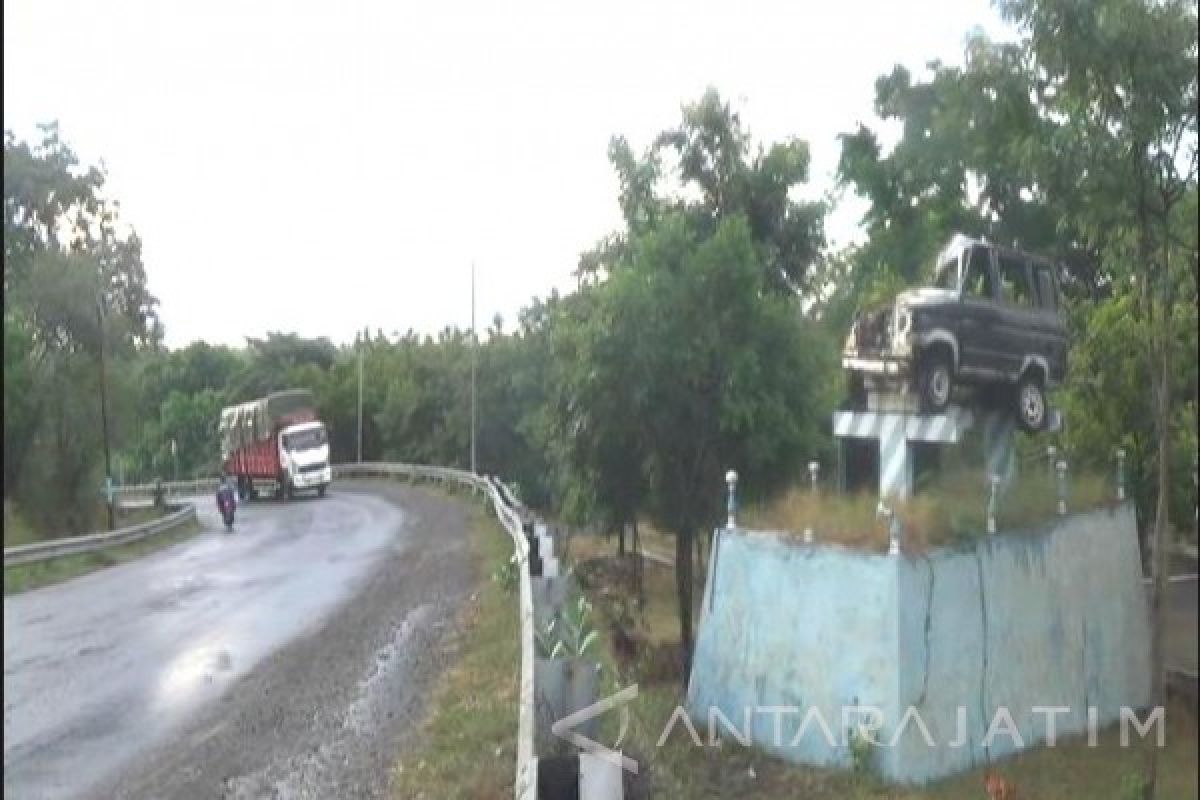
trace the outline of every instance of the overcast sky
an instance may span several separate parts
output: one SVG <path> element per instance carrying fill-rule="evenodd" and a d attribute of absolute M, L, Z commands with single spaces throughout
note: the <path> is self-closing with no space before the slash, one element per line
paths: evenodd
<path fill-rule="evenodd" d="M 498 312 L 509 326 L 532 296 L 570 287 L 578 253 L 619 225 L 615 180 L 605 157 L 610 135 L 624 133 L 639 151 L 710 84 L 734 103 L 757 141 L 804 137 L 813 150 L 812 198 L 832 188 L 838 134 L 873 121 L 873 80 L 899 62 L 919 70 L 930 58 L 961 64 L 965 35 L 976 25 L 995 36 L 1004 30 L 986 0 L 941 0 L 742 3 L 662 2 L 224 2 L 8 0 L 4 3 L 4 127 L 31 140 L 35 123 L 58 119 L 64 137 L 87 163 L 106 162 L 109 193 L 144 240 L 144 259 L 171 347 L 197 339 L 233 344 L 274 329 L 348 342 L 356 329 L 435 332 L 447 324 L 470 324 L 470 262 L 477 263 L 477 314 L 480 329 Z M 837 244 L 855 237 L 862 206 L 847 199 L 828 225 Z"/>

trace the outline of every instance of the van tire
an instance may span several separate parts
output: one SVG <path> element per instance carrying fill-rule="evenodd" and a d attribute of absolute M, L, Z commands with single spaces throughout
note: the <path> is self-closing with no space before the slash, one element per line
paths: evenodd
<path fill-rule="evenodd" d="M 941 350 L 935 349 L 922 353 L 918 361 L 917 388 L 922 413 L 942 413 L 948 407 L 952 391 L 953 379 L 951 360 Z"/>
<path fill-rule="evenodd" d="M 1030 433 L 1036 433 L 1045 428 L 1047 417 L 1047 408 L 1045 394 L 1041 379 L 1037 372 L 1029 370 L 1019 379 L 1016 390 L 1016 411 L 1018 423 L 1023 430 Z"/>

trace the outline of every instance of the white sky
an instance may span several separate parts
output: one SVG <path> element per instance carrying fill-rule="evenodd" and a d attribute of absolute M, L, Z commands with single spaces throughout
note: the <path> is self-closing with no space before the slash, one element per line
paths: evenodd
<path fill-rule="evenodd" d="M 470 263 L 477 263 L 477 318 L 481 330 L 498 311 L 511 330 L 518 308 L 554 287 L 569 291 L 578 254 L 620 223 L 615 180 L 605 154 L 610 135 L 624 133 L 639 152 L 710 84 L 735 103 L 757 141 L 806 138 L 813 152 L 812 198 L 832 187 L 840 133 L 873 119 L 874 80 L 898 62 L 918 70 L 930 59 L 961 64 L 964 37 L 976 25 L 997 36 L 1004 28 L 986 0 L 790 2 L 405 2 L 95 2 L 59 0 L 7 0 L 4 4 L 4 127 L 32 141 L 36 122 L 59 120 L 63 137 L 87 163 L 106 162 L 110 192 L 144 241 L 144 259 L 171 347 L 197 339 L 234 344 L 273 329 L 349 342 L 358 328 L 429 332 L 470 322 Z M 829 233 L 838 244 L 856 236 L 862 205 L 847 201 L 829 222 Z"/>

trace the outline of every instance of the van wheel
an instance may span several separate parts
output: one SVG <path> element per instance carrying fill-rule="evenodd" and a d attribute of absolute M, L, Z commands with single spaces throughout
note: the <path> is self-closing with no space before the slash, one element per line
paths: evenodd
<path fill-rule="evenodd" d="M 1022 429 L 1031 433 L 1036 433 L 1044 428 L 1047 415 L 1045 393 L 1039 377 L 1034 373 L 1028 372 L 1019 380 L 1016 393 L 1018 421 Z"/>
<path fill-rule="evenodd" d="M 952 378 L 950 359 L 939 351 L 934 351 L 922 355 L 918 363 L 918 376 L 917 387 L 922 411 L 928 413 L 942 413 L 948 406 L 951 394 Z"/>

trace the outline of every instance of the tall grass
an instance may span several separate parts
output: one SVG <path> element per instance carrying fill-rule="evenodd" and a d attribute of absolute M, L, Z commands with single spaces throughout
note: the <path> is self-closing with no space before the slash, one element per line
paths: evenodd
<path fill-rule="evenodd" d="M 795 486 L 769 502 L 746 509 L 741 517 L 748 528 L 778 531 L 798 538 L 807 527 L 813 529 L 814 541 L 836 543 L 873 552 L 886 552 L 889 543 L 885 520 L 877 518 L 878 496 L 872 492 L 846 494 Z M 908 552 L 922 552 L 931 548 L 966 544 L 986 534 L 988 491 L 977 470 L 947 470 L 927 483 L 912 498 L 893 504 L 902 527 L 902 547 Z M 1057 514 L 1057 492 L 1054 476 L 1044 469 L 1030 471 L 1017 478 L 999 497 L 995 514 L 998 532 L 1017 530 L 1034 533 Z M 1107 506 L 1114 502 L 1111 481 L 1094 473 L 1072 475 L 1068 481 L 1067 504 L 1071 513 Z"/>

